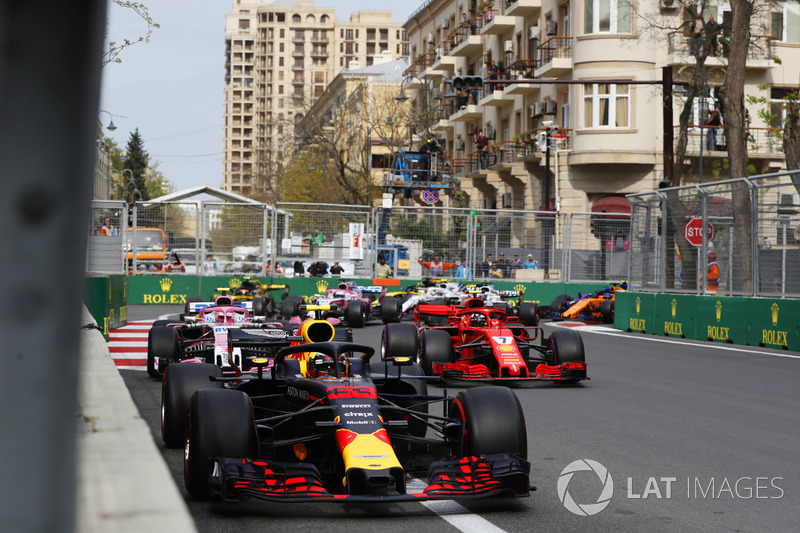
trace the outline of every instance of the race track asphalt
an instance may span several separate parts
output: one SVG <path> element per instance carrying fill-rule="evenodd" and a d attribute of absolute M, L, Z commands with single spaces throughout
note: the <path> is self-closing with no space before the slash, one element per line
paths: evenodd
<path fill-rule="evenodd" d="M 148 424 L 201 532 L 299 531 L 404 532 L 481 531 L 797 531 L 800 490 L 800 418 L 798 414 L 800 359 L 796 353 L 624 333 L 604 327 L 578 327 L 585 345 L 590 381 L 578 386 L 560 387 L 543 382 L 513 388 L 525 411 L 532 484 L 538 488 L 529 498 L 493 500 L 457 505 L 447 503 L 424 506 L 418 503 L 369 505 L 313 504 L 279 505 L 258 502 L 230 505 L 190 501 L 181 484 L 183 451 L 165 449 L 159 433 L 160 383 L 135 370 L 120 371 L 141 414 Z M 613 481 L 613 497 L 599 513 L 581 517 L 569 511 L 559 498 L 558 481 L 568 464 L 586 459 L 581 465 L 603 465 Z M 595 471 L 583 470 L 562 478 L 563 496 L 591 512 L 604 486 Z M 180 310 L 163 306 L 132 306 L 128 308 L 129 320 L 153 318 Z M 376 323 L 354 333 L 357 341 L 378 347 L 382 326 Z M 459 389 L 448 385 L 447 392 L 453 396 Z M 565 325 L 544 324 L 545 331 Z"/>

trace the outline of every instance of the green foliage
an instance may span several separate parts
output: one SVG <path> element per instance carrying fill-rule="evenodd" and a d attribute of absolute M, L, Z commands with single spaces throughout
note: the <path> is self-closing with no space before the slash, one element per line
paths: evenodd
<path fill-rule="evenodd" d="M 725 159 L 717 159 L 713 160 L 712 165 L 712 174 L 715 180 L 720 180 L 720 174 L 722 169 L 728 171 L 730 166 L 729 161 L 726 157 Z"/>
<path fill-rule="evenodd" d="M 149 42 L 152 34 L 155 29 L 160 28 L 159 24 L 155 23 L 149 13 L 147 6 L 142 3 L 126 0 L 113 0 L 113 2 L 122 8 L 130 9 L 143 20 L 146 26 L 144 35 L 132 39 L 124 38 L 121 42 L 109 40 L 107 34 L 108 48 L 103 52 L 102 65 L 104 66 L 112 62 L 121 63 L 121 59 L 118 57 L 123 50 L 128 47 L 141 42 Z M 109 32 L 106 26 L 106 34 Z"/>
<path fill-rule="evenodd" d="M 147 170 L 149 165 L 149 155 L 144 149 L 143 141 L 139 133 L 137 128 L 130 136 L 126 149 L 127 156 L 123 164 L 124 169 L 131 170 L 132 176 L 141 195 L 142 200 L 150 200 L 146 179 Z"/>

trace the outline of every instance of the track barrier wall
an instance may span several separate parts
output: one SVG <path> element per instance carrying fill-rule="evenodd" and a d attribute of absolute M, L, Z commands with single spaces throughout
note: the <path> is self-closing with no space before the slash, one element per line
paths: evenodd
<path fill-rule="evenodd" d="M 94 275 L 87 275 L 85 279 L 84 292 L 84 301 L 92 316 L 103 329 L 103 334 L 107 341 L 109 330 L 124 326 L 127 322 L 128 277 L 124 275 L 112 275 L 108 276 Z"/>
<path fill-rule="evenodd" d="M 617 292 L 615 307 L 615 329 L 690 339 L 800 351 L 800 328 L 796 319 L 800 314 L 800 301 L 780 298 L 741 298 L 706 295 L 699 296 L 629 292 Z"/>

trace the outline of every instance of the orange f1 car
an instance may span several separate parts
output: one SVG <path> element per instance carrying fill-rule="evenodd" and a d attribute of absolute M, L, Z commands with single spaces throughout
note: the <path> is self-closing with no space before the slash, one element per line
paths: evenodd
<path fill-rule="evenodd" d="M 556 299 L 551 307 L 554 315 L 560 311 L 560 316 L 553 318 L 572 319 L 580 319 L 597 321 L 601 321 L 605 323 L 613 323 L 614 319 L 615 293 L 618 291 L 623 291 L 627 290 L 627 283 L 623 281 L 620 285 L 610 286 L 594 293 L 583 295 L 574 300 Z"/>

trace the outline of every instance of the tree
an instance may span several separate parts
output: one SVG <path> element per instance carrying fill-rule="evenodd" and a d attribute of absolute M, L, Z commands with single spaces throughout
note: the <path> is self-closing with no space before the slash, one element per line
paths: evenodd
<path fill-rule="evenodd" d="M 129 135 L 130 137 L 126 148 L 127 154 L 123 164 L 123 170 L 127 169 L 131 171 L 135 184 L 141 195 L 142 200 L 150 200 L 146 180 L 146 176 L 149 163 L 149 155 L 144 149 L 143 141 L 137 127 L 137 129 Z M 123 183 L 121 188 L 125 189 L 126 183 Z"/>
<path fill-rule="evenodd" d="M 125 0 L 113 0 L 113 2 L 122 8 L 130 9 L 144 21 L 146 28 L 144 35 L 132 39 L 124 38 L 122 42 L 112 41 L 108 39 L 108 24 L 106 24 L 106 36 L 108 43 L 108 48 L 103 52 L 102 65 L 104 66 L 111 62 L 120 63 L 121 59 L 118 57 L 125 48 L 129 47 L 141 42 L 149 42 L 152 34 L 155 29 L 160 28 L 159 24 L 155 23 L 149 13 L 147 6 L 142 3 Z"/>

